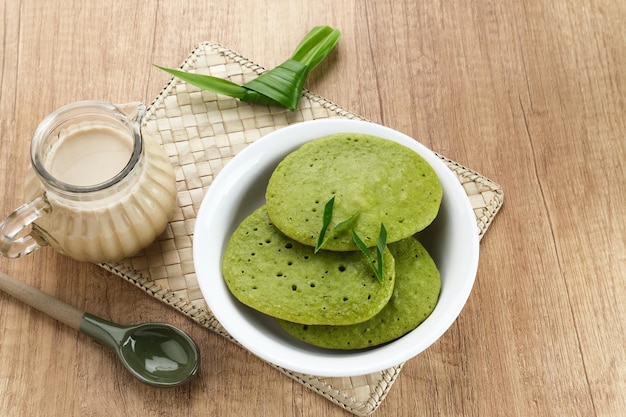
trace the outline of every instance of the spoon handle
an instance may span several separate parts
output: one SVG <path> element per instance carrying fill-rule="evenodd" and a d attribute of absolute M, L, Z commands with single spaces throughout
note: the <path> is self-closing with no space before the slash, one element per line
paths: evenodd
<path fill-rule="evenodd" d="M 21 281 L 15 279 L 0 271 L 0 289 L 32 307 L 79 331 L 80 329 L 80 324 L 84 313 L 78 309 L 31 286 Z"/>

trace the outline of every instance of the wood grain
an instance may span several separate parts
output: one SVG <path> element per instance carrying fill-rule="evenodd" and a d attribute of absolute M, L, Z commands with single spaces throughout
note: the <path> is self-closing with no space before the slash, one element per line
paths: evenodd
<path fill-rule="evenodd" d="M 476 285 L 463 314 L 437 344 L 409 362 L 375 416 L 619 416 L 626 412 L 626 217 L 626 35 L 626 3 L 617 0 L 441 1 L 255 1 L 223 2 L 186 0 L 164 1 L 0 0 L 0 218 L 22 204 L 22 178 L 29 161 L 29 141 L 40 120 L 61 105 L 87 98 L 114 102 L 151 101 L 170 78 L 151 64 L 177 66 L 200 41 L 215 40 L 269 68 L 285 59 L 310 27 L 323 23 L 340 28 L 344 34 L 336 50 L 310 77 L 307 88 L 367 118 L 405 132 L 432 149 L 483 174 L 502 185 L 507 202 L 481 243 L 481 259 Z M 93 314 L 125 323 L 153 320 L 166 321 L 182 327 L 198 341 L 204 357 L 200 377 L 189 386 L 157 391 L 131 379 L 109 351 L 69 328 L 4 295 L 0 295 L 0 408 L 6 416 L 81 415 L 87 416 L 164 415 L 350 416 L 347 412 L 125 282 L 95 266 L 76 262 L 46 249 L 20 260 L 0 259 L 0 270 Z"/>

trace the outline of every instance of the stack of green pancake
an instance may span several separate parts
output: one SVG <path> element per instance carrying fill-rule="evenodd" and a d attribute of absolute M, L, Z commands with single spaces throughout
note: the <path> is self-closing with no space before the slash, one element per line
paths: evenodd
<path fill-rule="evenodd" d="M 241 302 L 261 312 L 274 317 L 285 331 L 297 338 L 313 345 L 337 349 L 359 349 L 377 345 L 396 339 L 418 326 L 435 309 L 441 286 L 440 277 L 435 263 L 414 235 L 430 224 L 436 216 L 441 202 L 442 188 L 432 167 L 414 151 L 395 142 L 366 134 L 342 133 L 313 140 L 290 154 L 278 165 L 270 178 L 266 192 L 266 204 L 247 217 L 234 232 L 226 249 L 222 266 L 224 278 L 232 294 Z M 379 277 L 375 272 L 378 262 L 377 244 L 383 224 L 387 235 Z M 372 262 L 354 242 L 357 235 L 377 261 Z M 330 234 L 320 249 L 316 250 L 322 232 Z M 329 222 L 327 202 L 334 201 Z"/>

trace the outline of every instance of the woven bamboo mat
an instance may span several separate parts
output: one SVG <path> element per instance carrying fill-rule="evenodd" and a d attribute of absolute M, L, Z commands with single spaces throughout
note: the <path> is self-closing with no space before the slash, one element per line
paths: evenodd
<path fill-rule="evenodd" d="M 161 142 L 175 168 L 177 187 L 178 206 L 164 234 L 152 245 L 136 256 L 114 264 L 99 265 L 134 284 L 149 294 L 183 313 L 201 325 L 236 343 L 213 316 L 203 299 L 195 274 L 192 256 L 192 236 L 196 217 L 201 201 L 212 181 L 228 161 L 249 144 L 267 133 L 296 122 L 325 118 L 363 119 L 358 116 L 308 91 L 304 92 L 298 109 L 293 112 L 281 109 L 243 103 L 230 98 L 206 92 L 173 78 L 148 108 L 142 127 L 143 133 L 152 136 Z M 382 402 L 401 372 L 403 364 L 379 372 L 350 378 L 326 378 L 296 373 L 275 366 L 280 371 L 331 401 L 356 415 L 365 416 L 374 412 Z M 208 42 L 199 45 L 183 63 L 182 69 L 228 79 L 242 85 L 262 73 L 264 69 L 227 48 L 215 43 Z M 474 208 L 480 236 L 484 234 L 503 203 L 503 193 L 499 186 L 486 178 L 452 161 L 442 157 L 463 185 Z"/>

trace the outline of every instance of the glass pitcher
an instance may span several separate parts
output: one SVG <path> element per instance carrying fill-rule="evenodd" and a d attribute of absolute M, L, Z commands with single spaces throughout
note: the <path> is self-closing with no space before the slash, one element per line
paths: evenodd
<path fill-rule="evenodd" d="M 118 105 L 96 101 L 82 101 L 61 107 L 43 120 L 35 132 L 31 145 L 31 166 L 27 173 L 25 183 L 25 197 L 28 202 L 9 215 L 0 225 L 0 255 L 14 259 L 29 254 L 44 245 L 52 246 L 60 252 L 80 261 L 99 262 L 112 262 L 131 256 L 150 244 L 164 231 L 173 210 L 176 198 L 175 178 L 172 165 L 161 146 L 152 138 L 141 134 L 140 124 L 146 108 L 141 102 Z"/>

